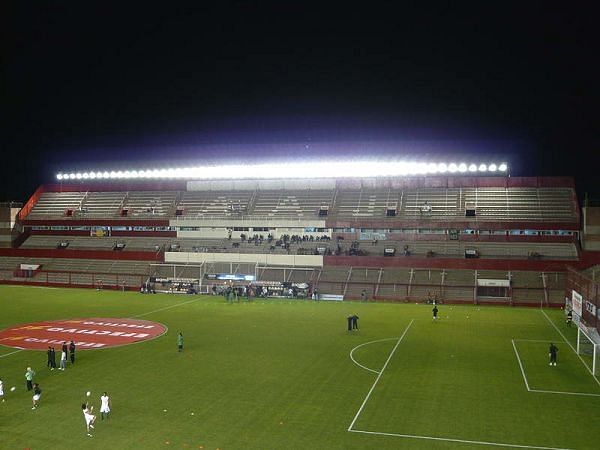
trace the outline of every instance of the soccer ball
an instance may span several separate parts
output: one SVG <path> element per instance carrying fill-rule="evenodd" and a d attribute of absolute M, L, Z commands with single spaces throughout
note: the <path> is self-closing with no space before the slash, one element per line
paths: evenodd
<path fill-rule="evenodd" d="M 16 387 L 14 386 L 10 388 L 10 391 L 15 391 L 16 389 Z"/>
<path fill-rule="evenodd" d="M 86 394 L 87 397 L 90 397 L 91 396 L 91 392 L 89 391 L 87 391 Z"/>

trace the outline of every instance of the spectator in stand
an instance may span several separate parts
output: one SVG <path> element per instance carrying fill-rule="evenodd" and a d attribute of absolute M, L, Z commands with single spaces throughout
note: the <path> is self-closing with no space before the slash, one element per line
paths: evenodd
<path fill-rule="evenodd" d="M 426 200 L 421 208 L 421 213 L 423 214 L 427 214 L 431 212 L 432 210 L 431 204 L 430 206 Z"/>

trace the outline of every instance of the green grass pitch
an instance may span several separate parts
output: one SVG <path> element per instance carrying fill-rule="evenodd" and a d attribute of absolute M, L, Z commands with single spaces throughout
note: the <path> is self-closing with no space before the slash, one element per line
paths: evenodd
<path fill-rule="evenodd" d="M 600 385 L 565 340 L 574 345 L 576 329 L 565 327 L 561 310 L 440 305 L 440 320 L 432 322 L 430 305 L 264 300 L 227 304 L 222 297 L 157 295 L 103 291 L 0 286 L 0 329 L 27 322 L 82 317 L 139 317 L 167 325 L 168 333 L 152 341 L 116 348 L 80 351 L 76 365 L 63 373 L 45 368 L 45 353 L 0 347 L 0 376 L 4 381 L 6 402 L 0 404 L 0 449 L 48 448 L 121 449 L 434 449 L 545 448 L 599 449 L 597 427 L 600 422 Z M 101 391 L 110 392 L 114 409 L 109 421 L 98 420 L 93 438 L 87 437 L 80 405 L 89 389 L 97 413 Z M 43 392 L 40 409 L 31 411 L 31 395 L 25 391 L 25 366 L 33 365 Z M 558 367 L 549 367 L 547 349 L 551 340 L 559 347 Z M 358 332 L 346 331 L 346 316 L 355 313 L 360 317 Z M 177 331 L 185 333 L 185 352 L 176 352 Z"/>

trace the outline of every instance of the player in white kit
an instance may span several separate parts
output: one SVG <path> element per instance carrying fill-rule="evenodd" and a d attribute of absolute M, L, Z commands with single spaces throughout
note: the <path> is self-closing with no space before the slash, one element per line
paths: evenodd
<path fill-rule="evenodd" d="M 110 398 L 107 393 L 108 392 L 104 392 L 102 396 L 100 397 L 101 401 L 100 414 L 101 412 L 101 420 L 104 420 L 105 416 L 108 419 L 111 409 L 110 410 L 111 405 Z"/>
<path fill-rule="evenodd" d="M 87 403 L 84 403 L 81 405 L 84 418 L 86 422 L 87 435 L 92 438 L 92 434 L 90 433 L 90 429 L 94 429 L 94 424 L 96 417 L 96 416 L 92 414 L 93 408 L 93 406 L 89 408 Z"/>

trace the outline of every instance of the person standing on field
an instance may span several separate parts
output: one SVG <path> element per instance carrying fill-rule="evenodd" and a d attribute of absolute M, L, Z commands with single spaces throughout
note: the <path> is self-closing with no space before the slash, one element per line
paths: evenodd
<path fill-rule="evenodd" d="M 51 368 L 49 369 L 52 370 L 53 370 L 52 365 L 52 350 L 50 346 L 49 345 L 47 352 L 47 367 Z"/>
<path fill-rule="evenodd" d="M 75 352 L 76 348 L 73 340 L 71 340 L 69 347 L 70 357 L 71 363 L 74 364 L 75 360 Z"/>
<path fill-rule="evenodd" d="M 108 392 L 104 392 L 102 396 L 100 397 L 101 401 L 100 414 L 101 412 L 101 420 L 104 420 L 104 418 L 108 419 L 111 409 L 111 403 L 110 398 L 107 393 Z"/>
<path fill-rule="evenodd" d="M 358 320 L 359 318 L 355 313 L 352 317 L 352 329 L 358 329 Z"/>
<path fill-rule="evenodd" d="M 347 321 L 348 331 L 352 331 L 353 321 L 353 317 L 354 316 L 350 315 L 347 317 Z"/>
<path fill-rule="evenodd" d="M 552 366 L 556 366 L 557 364 L 557 356 L 558 348 L 552 343 L 551 342 L 549 349 L 549 353 L 550 361 L 549 365 Z"/>
<path fill-rule="evenodd" d="M 61 357 L 60 366 L 59 370 L 63 370 L 62 371 L 66 370 L 67 356 L 66 350 L 65 352 L 64 349 L 61 353 Z"/>
<path fill-rule="evenodd" d="M 178 352 L 182 352 L 183 350 L 184 339 L 182 333 L 183 332 L 179 332 L 178 337 L 177 335 L 177 340 Z"/>
<path fill-rule="evenodd" d="M 50 352 L 50 356 L 51 370 L 57 369 L 56 368 L 56 353 L 54 347 L 51 347 Z"/>
<path fill-rule="evenodd" d="M 31 367 L 27 367 L 25 375 L 26 381 L 27 390 L 30 391 L 33 389 L 33 377 L 35 376 L 35 372 Z"/>
<path fill-rule="evenodd" d="M 438 309 L 436 304 L 434 304 L 434 306 L 432 310 L 433 318 L 433 320 L 437 320 Z"/>

